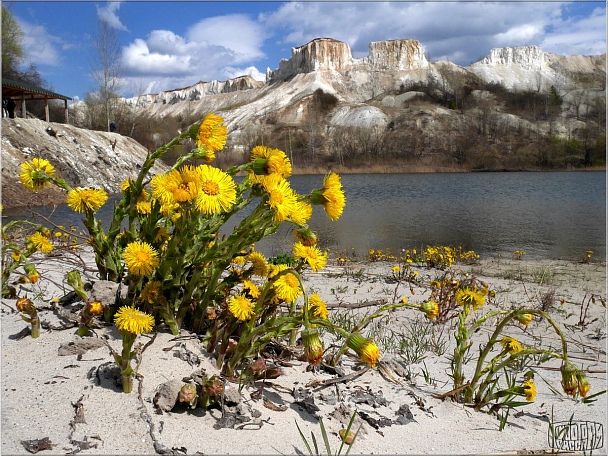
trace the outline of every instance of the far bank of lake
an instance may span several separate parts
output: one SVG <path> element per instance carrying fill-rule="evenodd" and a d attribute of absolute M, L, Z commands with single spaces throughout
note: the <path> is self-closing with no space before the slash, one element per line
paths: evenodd
<path fill-rule="evenodd" d="M 316 207 L 309 225 L 318 233 L 321 247 L 330 249 L 337 254 L 343 252 L 365 257 L 369 249 L 390 249 L 394 254 L 401 249 L 421 248 L 428 244 L 460 246 L 473 250 L 484 257 L 511 256 L 515 250 L 524 250 L 529 259 L 557 259 L 578 260 L 588 250 L 592 250 L 594 259 L 606 259 L 606 175 L 604 171 L 572 172 L 557 172 L 441 173 L 380 174 L 341 174 L 347 203 L 343 216 L 336 222 L 330 222 L 321 209 Z M 293 240 L 292 227 L 285 223 L 276 234 L 260 242 L 256 247 L 268 256 L 291 252 Z M 322 185 L 322 175 L 295 175 L 290 178 L 291 186 L 302 194 Z M 80 217 L 64 205 L 59 205 L 51 218 L 56 224 L 81 226 Z M 22 209 L 5 211 L 6 220 L 16 218 L 30 218 L 32 212 Z M 99 218 L 110 220 L 112 205 L 112 199 L 100 211 Z M 49 215 L 51 207 L 35 209 L 41 214 Z"/>

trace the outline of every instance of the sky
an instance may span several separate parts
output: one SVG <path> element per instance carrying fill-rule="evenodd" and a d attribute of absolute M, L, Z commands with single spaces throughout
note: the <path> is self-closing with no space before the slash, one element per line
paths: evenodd
<path fill-rule="evenodd" d="M 17 1 L 4 2 L 24 31 L 23 46 L 29 62 L 33 62 L 51 90 L 78 100 L 96 89 L 92 77 L 97 21 L 104 20 L 115 30 L 122 51 L 121 68 L 121 96 L 134 96 L 190 86 L 200 81 L 223 80 L 247 74 L 264 81 L 267 68 L 276 69 L 282 59 L 289 59 L 293 48 L 319 37 L 329 37 L 348 43 L 354 58 L 367 57 L 369 42 L 404 38 L 420 40 L 430 61 L 448 60 L 465 67 L 486 56 L 492 48 L 537 45 L 545 51 L 562 55 L 576 54 L 593 55 L 606 53 L 606 2 L 531 2 L 527 1 L 493 2 L 433 2 L 319 1 L 292 2 L 226 1 L 209 2 L 191 1 L 133 1 L 111 2 L 71 1 Z"/>

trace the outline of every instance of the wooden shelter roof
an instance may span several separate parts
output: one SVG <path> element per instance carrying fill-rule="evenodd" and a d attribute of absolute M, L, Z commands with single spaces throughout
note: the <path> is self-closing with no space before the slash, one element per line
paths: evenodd
<path fill-rule="evenodd" d="M 22 82 L 2 78 L 2 93 L 3 97 L 23 97 L 27 100 L 45 100 L 52 99 L 71 100 L 72 98 L 47 90 L 43 88 Z"/>

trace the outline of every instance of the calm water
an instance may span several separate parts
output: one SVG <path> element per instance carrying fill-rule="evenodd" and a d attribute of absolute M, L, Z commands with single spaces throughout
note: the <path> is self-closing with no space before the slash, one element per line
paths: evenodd
<path fill-rule="evenodd" d="M 343 215 L 337 222 L 330 222 L 320 207 L 316 207 L 310 225 L 319 235 L 321 247 L 354 252 L 363 256 L 370 248 L 397 251 L 403 248 L 419 248 L 427 244 L 461 246 L 475 251 L 485 258 L 499 254 L 510 256 L 516 250 L 525 250 L 530 259 L 578 259 L 587 250 L 594 250 L 594 258 L 606 258 L 606 176 L 604 172 L 573 172 L 527 173 L 396 174 L 342 175 L 342 182 L 348 202 Z M 269 256 L 291 251 L 293 236 L 288 225 L 284 224 L 278 233 L 258 244 L 257 248 Z M 293 176 L 290 180 L 293 187 L 303 194 L 321 185 L 323 176 Z M 52 219 L 63 225 L 79 224 L 79 218 L 68 208 L 63 206 L 56 209 Z M 24 218 L 23 211 L 5 211 L 5 216 Z M 111 206 L 107 208 L 99 216 L 108 218 Z M 48 208 L 41 208 L 40 213 L 49 213 Z"/>

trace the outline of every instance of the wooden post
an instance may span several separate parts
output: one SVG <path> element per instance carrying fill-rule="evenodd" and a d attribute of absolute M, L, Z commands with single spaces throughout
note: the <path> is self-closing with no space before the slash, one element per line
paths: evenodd
<path fill-rule="evenodd" d="M 67 100 L 68 99 L 64 100 L 64 105 L 65 123 L 67 124 L 69 123 L 68 114 L 68 104 Z"/>
<path fill-rule="evenodd" d="M 27 118 L 26 111 L 26 107 L 25 94 L 22 94 L 22 106 L 21 108 L 22 118 Z"/>
<path fill-rule="evenodd" d="M 45 118 L 46 122 L 48 122 L 50 121 L 48 101 L 48 98 L 45 94 L 44 98 L 45 110 Z"/>

